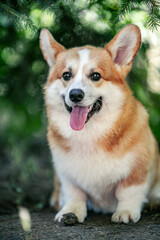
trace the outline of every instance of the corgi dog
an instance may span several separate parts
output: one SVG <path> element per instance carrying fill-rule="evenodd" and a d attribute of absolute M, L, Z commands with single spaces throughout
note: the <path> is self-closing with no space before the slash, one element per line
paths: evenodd
<path fill-rule="evenodd" d="M 56 182 L 55 191 L 52 198 L 52 203 L 59 203 L 61 210 L 56 214 L 55 221 L 63 222 L 64 214 L 73 213 L 78 218 L 78 222 L 83 222 L 87 215 L 87 209 L 91 209 L 97 212 L 108 213 L 112 213 L 111 221 L 125 223 L 136 222 L 140 219 L 142 207 L 146 201 L 159 201 L 160 197 L 160 161 L 157 143 L 150 129 L 148 121 L 148 113 L 142 105 L 133 95 L 125 79 L 131 68 L 133 60 L 141 44 L 141 36 L 139 28 L 135 25 L 131 24 L 125 27 L 103 48 L 88 46 L 71 48 L 67 50 L 55 40 L 47 29 L 42 29 L 40 36 L 40 45 L 43 55 L 49 66 L 49 73 L 48 80 L 45 86 L 45 98 L 48 120 L 48 138 L 49 144 L 53 158 L 55 170 L 57 175 Z"/>

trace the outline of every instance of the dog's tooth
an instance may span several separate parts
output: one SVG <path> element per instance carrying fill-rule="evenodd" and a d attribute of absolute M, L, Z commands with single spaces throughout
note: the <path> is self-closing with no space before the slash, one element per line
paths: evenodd
<path fill-rule="evenodd" d="M 92 107 L 92 105 L 90 105 L 88 109 L 88 111 L 91 111 Z"/>

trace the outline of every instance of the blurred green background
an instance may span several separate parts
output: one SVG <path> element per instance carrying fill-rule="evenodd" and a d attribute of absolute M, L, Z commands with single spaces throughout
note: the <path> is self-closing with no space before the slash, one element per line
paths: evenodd
<path fill-rule="evenodd" d="M 160 33 L 154 29 L 150 29 L 147 24 L 148 17 L 145 6 L 138 7 L 130 10 L 122 19 L 116 20 L 119 9 L 120 0 L 96 1 L 74 0 L 76 1 L 56 1 L 50 9 L 34 2 L 29 9 L 29 16 L 34 26 L 27 25 L 23 20 L 12 21 L 2 11 L 0 14 L 0 165 L 0 206 L 7 211 L 19 205 L 31 205 L 36 208 L 40 209 L 45 207 L 52 189 L 52 169 L 51 158 L 46 138 L 46 128 L 47 124 L 43 96 L 43 89 L 47 76 L 48 67 L 42 56 L 39 46 L 39 37 L 40 29 L 45 28 L 49 29 L 57 41 L 64 45 L 67 48 L 89 44 L 97 46 L 104 46 L 121 28 L 127 24 L 132 23 L 136 24 L 140 27 L 142 35 L 142 45 L 135 60 L 131 71 L 127 78 L 129 84 L 133 90 L 135 95 L 143 104 L 147 109 L 150 115 L 150 125 L 159 143 L 160 143 L 160 37 Z"/>

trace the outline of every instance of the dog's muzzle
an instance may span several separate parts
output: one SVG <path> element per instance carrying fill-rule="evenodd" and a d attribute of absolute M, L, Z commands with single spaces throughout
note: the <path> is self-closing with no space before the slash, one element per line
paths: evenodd
<path fill-rule="evenodd" d="M 88 106 L 82 106 L 80 105 L 80 101 L 73 107 L 68 106 L 65 101 L 65 97 L 63 95 L 64 104 L 66 108 L 66 109 L 71 115 L 70 120 L 70 124 L 72 128 L 73 129 L 77 131 L 82 130 L 84 126 L 86 122 L 87 123 L 94 114 L 99 112 L 102 106 L 102 97 L 99 97 L 92 105 Z M 80 99 L 80 95 L 79 97 L 75 97 Z M 77 93 L 75 94 L 77 95 Z M 82 96 L 81 97 L 82 99 Z"/>

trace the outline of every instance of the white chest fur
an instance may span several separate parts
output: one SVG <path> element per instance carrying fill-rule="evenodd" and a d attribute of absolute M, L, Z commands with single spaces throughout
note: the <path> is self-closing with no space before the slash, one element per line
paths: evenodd
<path fill-rule="evenodd" d="M 97 147 L 93 140 L 91 141 L 90 137 L 80 138 L 79 139 L 75 136 L 73 136 L 71 141 L 72 143 L 72 147 L 70 152 L 66 153 L 57 149 L 53 154 L 55 166 L 60 177 L 62 176 L 68 178 L 71 182 L 79 187 L 85 191 L 94 203 L 95 206 L 97 202 L 99 208 L 106 209 L 111 210 L 112 206 L 111 202 L 115 204 L 114 194 L 115 188 L 119 181 L 124 178 L 129 174 L 133 160 L 133 155 L 130 153 L 126 154 L 123 158 L 119 159 L 114 158 L 106 153 L 101 149 Z"/>

